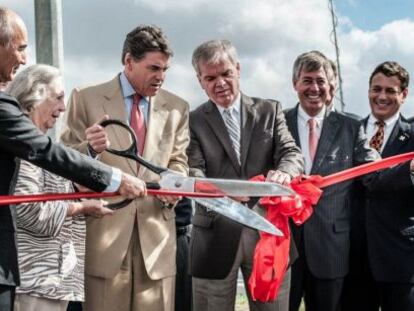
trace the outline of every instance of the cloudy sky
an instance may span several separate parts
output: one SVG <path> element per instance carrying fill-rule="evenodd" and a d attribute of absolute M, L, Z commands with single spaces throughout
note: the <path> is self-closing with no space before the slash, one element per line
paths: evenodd
<path fill-rule="evenodd" d="M 172 44 L 175 54 L 164 87 L 189 101 L 193 108 L 207 99 L 198 84 L 191 66 L 191 55 L 194 48 L 203 41 L 215 38 L 229 38 L 238 49 L 241 62 L 241 77 L 242 91 L 248 95 L 276 99 L 286 108 L 294 106 L 297 100 L 291 84 L 291 72 L 294 59 L 302 52 L 318 49 L 334 60 L 335 50 L 332 40 L 332 22 L 327 0 L 148 0 L 62 0 L 63 15 L 64 71 L 67 94 L 75 86 L 99 83 L 111 79 L 121 70 L 120 54 L 125 34 L 139 24 L 155 24 L 163 28 Z M 345 110 L 364 116 L 369 112 L 367 97 L 368 77 L 377 64 L 386 60 L 399 61 L 414 77 L 414 1 L 404 0 L 334 0 L 338 20 L 338 33 L 345 105 Z M 33 0 L 1 0 L 0 5 L 9 7 L 22 16 L 29 28 L 29 64 L 35 63 L 35 45 Z M 403 107 L 404 115 L 414 116 L 414 90 Z"/>

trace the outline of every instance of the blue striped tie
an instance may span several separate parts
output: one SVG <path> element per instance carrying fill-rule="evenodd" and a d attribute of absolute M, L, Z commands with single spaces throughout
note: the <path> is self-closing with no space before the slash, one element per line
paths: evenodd
<path fill-rule="evenodd" d="M 235 116 L 234 115 L 235 110 L 230 108 L 231 109 L 228 109 L 224 110 L 224 116 L 225 124 L 231 140 L 233 148 L 236 154 L 237 159 L 240 165 L 240 127 L 238 122 Z"/>

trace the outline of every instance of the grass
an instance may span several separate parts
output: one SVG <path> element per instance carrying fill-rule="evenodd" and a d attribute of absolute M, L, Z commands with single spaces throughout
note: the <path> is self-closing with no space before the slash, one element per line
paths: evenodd
<path fill-rule="evenodd" d="M 248 300 L 244 290 L 239 289 L 237 294 L 236 296 L 236 300 L 235 311 L 249 311 L 249 309 Z M 300 308 L 299 311 L 305 311 L 304 304 L 302 303 Z"/>

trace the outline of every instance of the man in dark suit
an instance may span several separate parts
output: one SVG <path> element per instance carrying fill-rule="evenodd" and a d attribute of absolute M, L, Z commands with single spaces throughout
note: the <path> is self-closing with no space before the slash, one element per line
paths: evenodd
<path fill-rule="evenodd" d="M 52 143 L 51 139 L 41 133 L 34 125 L 27 116 L 23 114 L 17 101 L 4 93 L 0 92 L 0 195 L 6 195 L 14 192 L 14 173 L 19 164 L 18 158 L 24 159 L 52 172 L 74 181 L 96 191 L 117 191 L 131 198 L 143 195 L 145 191 L 145 185 L 142 181 L 96 161 L 91 160 L 77 152 L 58 144 Z M 0 311 L 8 311 L 13 309 L 14 292 L 15 286 L 19 284 L 19 275 L 17 263 L 17 253 L 15 239 L 15 212 L 14 208 L 7 206 L 0 208 Z M 27 30 L 21 18 L 11 10 L 4 8 L 0 8 L 0 68 L 0 82 L 6 82 L 12 80 L 19 66 L 25 64 L 26 60 L 25 49 L 27 45 Z"/>
<path fill-rule="evenodd" d="M 302 172 L 303 160 L 300 152 L 286 126 L 280 104 L 276 101 L 249 97 L 241 93 L 239 89 L 240 68 L 235 47 L 228 40 L 212 40 L 202 44 L 194 50 L 192 62 L 201 86 L 210 99 L 190 114 L 190 130 L 191 138 L 188 150 L 190 174 L 215 178 L 248 179 L 256 175 L 263 174 L 271 181 L 286 184 L 295 176 Z M 193 277 L 193 288 L 194 310 L 200 311 L 209 310 L 229 311 L 234 309 L 238 271 L 240 267 L 246 284 L 251 272 L 254 251 L 259 235 L 257 231 L 243 226 L 204 208 L 197 208 L 193 220 L 193 229 L 190 244 L 190 272 Z M 277 301 L 273 303 L 253 302 L 248 292 L 249 303 L 251 310 L 288 310 L 290 271 L 285 276 Z"/>
<path fill-rule="evenodd" d="M 379 180 L 368 187 L 365 224 L 367 239 L 369 265 L 372 273 L 379 299 L 380 306 L 382 311 L 396 310 L 401 311 L 414 310 L 414 209 L 413 162 L 408 162 L 383 172 Z M 414 132 L 413 125 L 406 121 L 400 113 L 400 109 L 408 94 L 409 74 L 402 66 L 395 62 L 387 61 L 377 66 L 369 78 L 369 100 L 371 112 L 366 122 L 366 130 L 371 146 L 377 149 L 384 158 L 403 153 L 414 151 Z"/>
<path fill-rule="evenodd" d="M 325 176 L 366 162 L 375 160 L 378 156 L 376 152 L 368 147 L 366 138 L 360 122 L 344 114 L 327 109 L 327 102 L 331 97 L 334 76 L 331 63 L 323 54 L 317 51 L 301 54 L 295 61 L 293 71 L 293 85 L 298 95 L 299 105 L 285 113 L 287 124 L 297 144 L 301 146 L 305 162 L 305 170 L 306 174 Z M 353 182 L 349 181 L 325 188 L 322 197 L 314 208 L 314 213 L 306 223 L 300 227 L 292 226 L 293 232 L 299 253 L 299 259 L 292 265 L 292 274 L 290 304 L 290 310 L 298 311 L 303 295 L 307 310 L 328 311 L 340 310 L 340 301 L 344 277 L 348 272 L 350 212 L 350 193 Z"/>

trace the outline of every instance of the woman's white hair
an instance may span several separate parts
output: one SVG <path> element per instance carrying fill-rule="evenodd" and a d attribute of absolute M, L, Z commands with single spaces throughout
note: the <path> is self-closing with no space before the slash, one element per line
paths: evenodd
<path fill-rule="evenodd" d="M 15 76 L 14 80 L 9 83 L 6 92 L 17 99 L 20 103 L 24 112 L 29 112 L 38 104 L 46 99 L 47 91 L 48 86 L 56 79 L 61 77 L 59 69 L 49 65 L 37 64 L 28 67 Z"/>

